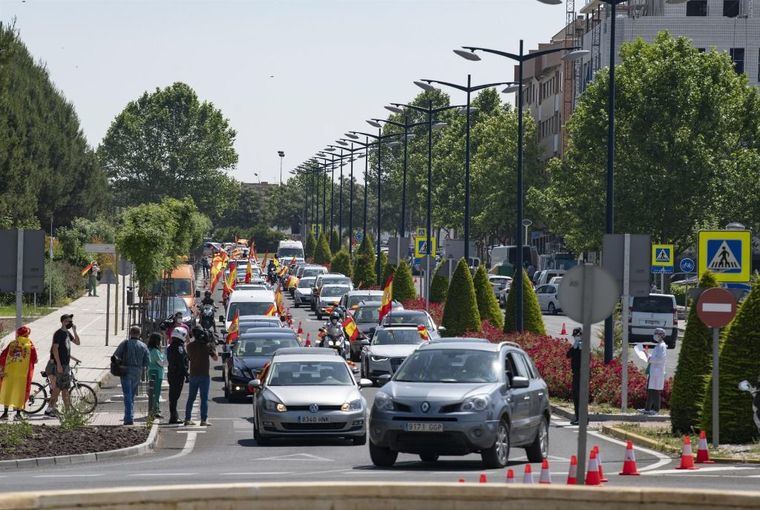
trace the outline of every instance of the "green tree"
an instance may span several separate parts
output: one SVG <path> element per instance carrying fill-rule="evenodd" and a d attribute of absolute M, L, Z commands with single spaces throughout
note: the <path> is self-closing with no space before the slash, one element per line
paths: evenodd
<path fill-rule="evenodd" d="M 490 283 L 484 265 L 479 265 L 474 277 L 474 284 L 479 312 L 481 320 L 488 320 L 494 327 L 503 328 L 503 316 L 494 292 L 493 288 Z"/>
<path fill-rule="evenodd" d="M 319 238 L 316 245 L 314 253 L 314 264 L 328 264 L 331 262 L 332 256 L 326 233 L 322 233 Z"/>
<path fill-rule="evenodd" d="M 389 265 L 387 253 L 381 250 L 379 258 L 376 263 L 377 267 L 376 272 L 378 268 L 379 270 L 377 273 L 379 280 L 377 283 L 378 285 L 383 286 L 389 275 L 386 268 Z"/>
<path fill-rule="evenodd" d="M 304 251 L 306 258 L 313 260 L 315 247 L 316 247 L 316 240 L 312 231 L 310 229 L 307 235 L 306 234 L 306 239 L 304 245 Z"/>
<path fill-rule="evenodd" d="M 711 329 L 704 325 L 697 315 L 697 306 L 691 306 L 685 331 L 681 344 L 681 349 L 673 382 L 670 404 L 671 427 L 674 433 L 683 434 L 688 434 L 698 427 L 700 415 L 704 401 L 706 389 L 705 384 L 711 370 L 712 358 L 712 338 Z M 700 288 L 710 288 L 717 287 L 717 283 L 712 273 L 708 271 L 702 277 L 700 281 Z"/>
<path fill-rule="evenodd" d="M 210 230 L 211 224 L 207 217 L 199 213 L 193 201 L 189 198 L 181 200 L 166 197 L 160 204 L 167 209 L 178 225 L 171 240 L 167 254 L 169 262 L 165 270 L 173 269 L 183 257 L 189 254 L 191 250 L 202 245 L 203 238 Z"/>
<path fill-rule="evenodd" d="M 62 227 L 57 230 L 57 238 L 61 245 L 63 257 L 69 263 L 82 267 L 93 257 L 84 251 L 84 244 L 91 243 L 113 243 L 115 235 L 115 227 L 105 218 L 101 217 L 93 220 L 85 218 L 75 218 L 68 227 Z"/>
<path fill-rule="evenodd" d="M 335 273 L 340 273 L 350 277 L 352 276 L 352 272 L 351 261 L 350 257 L 346 249 L 341 249 L 332 257 L 330 272 Z"/>
<path fill-rule="evenodd" d="M 330 235 L 330 245 L 332 252 L 336 252 L 340 251 L 341 247 L 340 237 L 337 231 L 333 230 Z"/>
<path fill-rule="evenodd" d="M 526 271 L 523 269 L 522 281 L 523 307 L 523 327 L 524 331 L 542 335 L 546 334 L 541 311 L 536 295 Z M 508 294 L 505 308 L 504 329 L 506 333 L 516 332 L 515 318 L 516 312 L 515 313 L 516 301 L 514 288 L 513 286 Z"/>
<path fill-rule="evenodd" d="M 445 263 L 441 263 L 435 270 L 431 284 L 430 293 L 430 301 L 434 303 L 444 303 L 446 300 L 449 283 L 448 279 L 444 272 Z"/>
<path fill-rule="evenodd" d="M 383 267 L 383 272 L 381 276 L 382 284 L 381 282 L 381 287 L 384 286 L 386 281 L 394 276 L 396 270 L 396 266 L 390 262 L 386 262 Z"/>
<path fill-rule="evenodd" d="M 756 279 L 752 284 L 752 289 L 742 304 L 724 336 L 720 351 L 719 362 L 719 398 L 720 438 L 721 442 L 736 444 L 744 444 L 757 440 L 760 435 L 752 419 L 752 400 L 749 394 L 738 389 L 738 383 L 744 379 L 753 380 L 760 374 L 760 356 L 758 356 L 758 345 L 760 345 L 760 283 Z M 702 413 L 702 427 L 711 437 L 712 429 L 712 391 L 706 391 Z M 712 388 L 712 377 L 707 382 L 706 388 Z"/>
<path fill-rule="evenodd" d="M 211 102 L 201 102 L 192 88 L 179 82 L 150 93 L 146 92 L 137 100 L 129 102 L 123 111 L 116 117 L 108 130 L 98 151 L 98 156 L 110 179 L 118 206 L 128 206 L 148 202 L 157 202 L 166 196 L 181 199 L 192 197 L 199 210 L 213 219 L 219 218 L 227 205 L 225 198 L 235 196 L 235 184 L 224 171 L 233 168 L 238 158 L 233 145 L 236 134 L 222 114 Z"/>
<path fill-rule="evenodd" d="M 417 295 L 414 285 L 414 282 L 410 266 L 405 260 L 402 260 L 394 273 L 393 284 L 393 299 L 402 302 L 409 300 L 416 299 Z"/>
<path fill-rule="evenodd" d="M 370 236 L 366 236 L 363 240 L 358 249 L 355 256 L 355 264 L 353 274 L 353 281 L 356 288 L 366 289 L 376 285 L 377 277 L 375 271 L 375 254 L 372 248 L 372 242 Z"/>
<path fill-rule="evenodd" d="M 479 332 L 481 328 L 481 322 L 473 280 L 468 266 L 462 257 L 458 263 L 455 271 L 452 276 L 443 313 L 442 325 L 446 328 L 445 335 L 450 336 L 458 336 L 468 332 Z"/>

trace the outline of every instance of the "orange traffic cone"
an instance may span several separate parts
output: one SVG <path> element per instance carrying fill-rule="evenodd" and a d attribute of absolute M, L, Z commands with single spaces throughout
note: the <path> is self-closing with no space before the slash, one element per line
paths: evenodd
<path fill-rule="evenodd" d="M 487 477 L 488 476 L 484 473 L 482 473 L 480 474 L 479 483 L 483 484 L 488 482 Z"/>
<path fill-rule="evenodd" d="M 515 483 L 514 472 L 512 469 L 508 469 L 506 475 L 506 483 L 511 484 Z"/>
<path fill-rule="evenodd" d="M 562 328 L 560 334 L 561 335 L 566 335 L 568 334 L 566 329 L 566 325 L 563 321 L 562 326 Z"/>
<path fill-rule="evenodd" d="M 525 467 L 524 474 L 523 483 L 528 484 L 534 484 L 535 482 L 532 473 L 532 469 L 530 464 L 526 464 Z"/>
<path fill-rule="evenodd" d="M 302 335 L 303 334 L 302 323 L 303 322 L 299 321 L 298 326 L 297 333 L 298 335 Z"/>
<path fill-rule="evenodd" d="M 306 347 L 311 347 L 311 344 L 310 333 L 307 333 L 307 336 L 304 345 Z"/>
<path fill-rule="evenodd" d="M 625 457 L 623 466 L 623 470 L 618 475 L 624 475 L 639 476 L 640 474 L 637 469 L 633 445 L 632 441 L 627 441 L 626 448 Z"/>
<path fill-rule="evenodd" d="M 698 449 L 696 459 L 696 463 L 702 463 L 711 464 L 715 462 L 709 459 L 709 455 L 707 443 L 706 435 L 705 431 L 701 431 L 699 436 Z"/>
<path fill-rule="evenodd" d="M 541 472 L 540 473 L 539 484 L 551 484 L 551 473 L 550 473 L 548 460 L 545 457 L 542 462 Z"/>
<path fill-rule="evenodd" d="M 574 455 L 572 455 L 570 461 L 570 465 L 566 485 L 573 485 L 577 484 L 577 457 Z"/>
<path fill-rule="evenodd" d="M 599 477 L 600 481 L 604 483 L 609 481 L 604 475 L 602 459 L 601 453 L 598 445 L 594 445 L 594 449 L 596 453 L 597 460 L 599 473 Z"/>
<path fill-rule="evenodd" d="M 682 450 L 681 461 L 680 466 L 676 467 L 676 469 L 685 470 L 694 470 L 699 469 L 694 466 L 694 458 L 692 452 L 690 437 L 688 435 L 684 437 L 684 441 Z"/>
<path fill-rule="evenodd" d="M 458 483 L 465 483 L 465 480 L 462 478 L 461 477 L 458 481 Z"/>
<path fill-rule="evenodd" d="M 585 479 L 585 485 L 590 486 L 596 486 L 601 485 L 601 481 L 599 475 L 599 468 L 596 456 L 596 452 L 593 448 L 590 453 L 589 464 L 587 473 Z"/>

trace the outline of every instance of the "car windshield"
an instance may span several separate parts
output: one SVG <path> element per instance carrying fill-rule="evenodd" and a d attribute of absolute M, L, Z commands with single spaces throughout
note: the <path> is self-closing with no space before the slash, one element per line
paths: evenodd
<path fill-rule="evenodd" d="M 292 362 L 277 362 L 272 365 L 271 372 L 268 383 L 269 386 L 349 386 L 355 384 L 353 378 L 344 361 L 320 361 L 314 362 L 294 361 Z"/>
<path fill-rule="evenodd" d="M 324 269 L 320 268 L 305 268 L 303 272 L 302 278 L 303 277 L 315 277 L 320 274 L 324 274 Z"/>
<path fill-rule="evenodd" d="M 310 288 L 314 284 L 315 278 L 311 277 L 312 278 L 303 278 L 299 281 L 298 286 L 298 288 Z"/>
<path fill-rule="evenodd" d="M 382 292 L 378 293 L 367 293 L 355 294 L 347 297 L 347 305 L 349 308 L 363 301 L 373 301 L 378 299 L 382 297 Z"/>
<path fill-rule="evenodd" d="M 277 253 L 278 259 L 287 258 L 294 258 L 292 257 L 300 258 L 304 258 L 304 253 L 302 248 L 280 248 Z"/>
<path fill-rule="evenodd" d="M 327 285 L 346 285 L 350 284 L 350 278 L 344 277 L 329 277 L 327 278 L 322 278 L 321 283 L 322 286 Z"/>
<path fill-rule="evenodd" d="M 672 298 L 664 296 L 648 296 L 644 297 L 634 297 L 632 310 L 636 312 L 651 313 L 673 313 L 673 309 L 674 307 Z"/>
<path fill-rule="evenodd" d="M 365 306 L 356 310 L 354 314 L 354 320 L 358 323 L 377 323 L 379 319 L 379 306 Z"/>
<path fill-rule="evenodd" d="M 255 356 L 272 356 L 279 348 L 294 347 L 299 347 L 299 344 L 295 337 L 285 336 L 269 338 L 243 339 L 237 342 L 235 349 L 235 355 L 240 357 Z"/>
<path fill-rule="evenodd" d="M 341 296 L 350 290 L 348 287 L 339 286 L 335 287 L 329 286 L 324 286 L 321 291 L 320 295 L 323 297 L 334 297 Z"/>
<path fill-rule="evenodd" d="M 255 315 L 266 315 L 273 312 L 275 310 L 275 306 L 273 302 L 261 301 L 242 301 L 240 302 L 236 302 L 230 303 L 228 310 L 228 318 L 231 320 L 237 310 L 240 316 Z"/>
<path fill-rule="evenodd" d="M 394 381 L 407 382 L 438 383 L 493 383 L 499 381 L 499 368 L 498 353 L 488 351 L 464 349 L 427 349 L 414 352 L 394 375 Z"/>
<path fill-rule="evenodd" d="M 395 314 L 391 313 L 383 319 L 383 324 L 388 325 L 421 325 L 428 326 L 427 316 L 423 313 L 411 314 Z"/>
<path fill-rule="evenodd" d="M 378 329 L 375 334 L 372 341 L 372 345 L 389 345 L 412 344 L 421 344 L 423 341 L 419 333 L 416 329 L 389 329 Z"/>

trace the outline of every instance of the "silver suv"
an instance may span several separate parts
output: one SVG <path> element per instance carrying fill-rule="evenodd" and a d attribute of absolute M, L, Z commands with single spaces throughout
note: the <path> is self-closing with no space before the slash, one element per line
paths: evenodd
<path fill-rule="evenodd" d="M 376 394 L 370 415 L 370 456 L 375 465 L 385 467 L 393 466 L 399 452 L 418 454 L 423 462 L 435 462 L 440 455 L 464 455 L 479 452 L 486 468 L 500 468 L 507 464 L 511 447 L 525 447 L 529 462 L 539 462 L 548 455 L 550 409 L 547 386 L 529 356 L 516 344 L 508 342 L 493 344 L 484 339 L 448 338 L 424 344 L 408 357 L 386 384 Z"/>

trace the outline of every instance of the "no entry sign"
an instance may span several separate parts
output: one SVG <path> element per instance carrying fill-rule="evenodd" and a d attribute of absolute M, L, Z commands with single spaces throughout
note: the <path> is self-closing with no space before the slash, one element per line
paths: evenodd
<path fill-rule="evenodd" d="M 736 314 L 737 303 L 732 293 L 722 288 L 710 288 L 700 294 L 697 305 L 697 314 L 701 321 L 707 326 L 713 328 L 721 328 L 729 324 Z"/>

